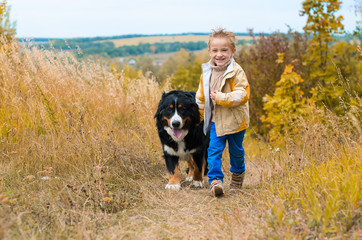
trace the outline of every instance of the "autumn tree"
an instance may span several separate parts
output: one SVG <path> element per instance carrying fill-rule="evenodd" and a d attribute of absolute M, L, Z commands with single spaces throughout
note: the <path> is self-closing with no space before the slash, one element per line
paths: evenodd
<path fill-rule="evenodd" d="M 156 66 L 154 65 L 154 61 L 150 56 L 146 55 L 140 57 L 135 66 L 135 69 L 138 71 L 142 71 L 143 74 L 147 74 L 145 73 L 150 72 L 154 73 L 158 71 L 158 66 Z"/>
<path fill-rule="evenodd" d="M 162 82 L 166 79 L 172 77 L 173 73 L 179 68 L 179 65 L 185 66 L 190 62 L 194 60 L 192 59 L 191 58 L 190 53 L 186 52 L 186 50 L 182 49 L 180 51 L 176 53 L 171 56 L 163 63 L 159 72 L 158 72 L 156 78 L 157 76 L 158 81 Z"/>
<path fill-rule="evenodd" d="M 328 56 L 328 47 L 330 42 L 335 41 L 333 34 L 342 33 L 344 27 L 341 21 L 343 20 L 343 16 L 336 17 L 335 14 L 340 8 L 341 2 L 337 0 L 304 0 L 303 3 L 303 10 L 300 12 L 301 16 L 307 15 L 307 22 L 304 28 L 307 34 L 312 34 L 312 39 L 308 49 L 312 58 L 311 61 L 315 61 L 315 65 L 318 69 L 316 70 L 325 71 L 326 69 L 327 62 Z"/>
<path fill-rule="evenodd" d="M 303 96 L 305 94 L 301 89 L 301 84 L 303 80 L 300 75 L 293 71 L 293 65 L 286 65 L 286 66 L 280 80 L 276 84 L 276 88 L 273 95 L 271 96 L 267 94 L 263 98 L 263 108 L 266 113 L 261 119 L 268 127 L 270 129 L 269 134 L 271 140 L 283 139 L 285 133 L 291 134 L 296 133 L 297 129 L 292 125 L 298 118 L 306 115 L 306 103 L 307 99 Z"/>
<path fill-rule="evenodd" d="M 307 116 L 307 102 L 313 105 L 315 103 L 320 107 L 326 107 L 338 115 L 344 115 L 354 109 L 359 101 L 354 101 L 360 98 L 361 88 L 359 83 L 360 75 L 359 71 L 361 58 L 357 51 L 357 47 L 352 44 L 342 41 L 332 44 L 336 41 L 335 36 L 343 30 L 342 20 L 343 16 L 335 16 L 337 10 L 339 10 L 341 2 L 330 0 L 325 1 L 311 0 L 307 0 L 303 2 L 303 8 L 302 15 L 308 15 L 307 23 L 304 28 L 310 39 L 305 46 L 306 51 L 302 51 L 302 55 L 294 55 L 292 59 L 285 57 L 292 51 L 278 52 L 276 63 L 286 66 L 280 80 L 272 87 L 276 87 L 273 96 L 268 93 L 263 97 L 263 109 L 264 113 L 261 120 L 268 128 L 268 135 L 273 140 L 280 139 L 286 134 L 291 134 L 298 130 L 292 125 L 298 118 Z M 295 73 L 292 68 L 297 65 L 294 63 L 299 63 Z M 288 46 L 292 45 L 289 38 Z"/>
<path fill-rule="evenodd" d="M 305 64 L 309 66 L 309 75 L 307 78 L 309 82 L 307 85 L 313 88 L 311 92 L 318 106 L 326 106 L 330 109 L 334 109 L 338 104 L 340 93 L 344 91 L 336 85 L 336 70 L 331 57 L 331 43 L 336 41 L 334 35 L 342 33 L 344 27 L 342 23 L 343 16 L 336 16 L 337 11 L 340 9 L 342 2 L 337 0 L 305 0 L 303 3 L 303 10 L 300 12 L 301 16 L 307 16 L 307 21 L 304 29 L 307 34 L 311 36 L 311 40 L 308 46 L 304 59 Z"/>
<path fill-rule="evenodd" d="M 1 35 L 4 39 L 4 40 L 8 41 L 14 38 L 16 32 L 15 28 L 15 24 L 10 21 L 10 9 L 7 5 L 7 3 L 6 1 L 2 1 L 1 3 L 0 1 L 0 37 Z M 1 46 L 1 42 L 0 40 L 0 44 Z"/>
<path fill-rule="evenodd" d="M 202 72 L 201 67 L 202 62 L 198 61 L 200 60 L 195 59 L 192 63 L 190 63 L 185 66 L 179 65 L 177 70 L 174 73 L 174 74 L 171 79 L 171 86 L 176 89 L 191 90 L 196 91 L 198 87 L 200 78 Z"/>

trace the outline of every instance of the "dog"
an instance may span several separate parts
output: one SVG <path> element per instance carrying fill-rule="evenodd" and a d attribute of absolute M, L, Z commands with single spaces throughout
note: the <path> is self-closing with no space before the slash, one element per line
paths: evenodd
<path fill-rule="evenodd" d="M 165 161 L 168 172 L 169 181 L 165 188 L 175 190 L 180 190 L 181 186 L 179 168 L 178 170 L 179 160 L 185 160 L 188 164 L 188 173 L 186 181 L 192 182 L 194 187 L 203 187 L 203 178 L 206 167 L 207 148 L 209 143 L 209 136 L 204 134 L 203 129 L 203 121 L 200 123 L 200 116 L 198 108 L 195 98 L 196 93 L 192 91 L 187 91 L 175 90 L 167 93 L 163 93 L 156 112 L 155 116 L 158 133 L 162 146 Z"/>

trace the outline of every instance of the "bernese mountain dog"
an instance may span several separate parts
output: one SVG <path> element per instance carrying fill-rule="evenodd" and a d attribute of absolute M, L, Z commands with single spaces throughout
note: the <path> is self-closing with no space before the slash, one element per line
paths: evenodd
<path fill-rule="evenodd" d="M 179 161 L 184 160 L 188 162 L 188 173 L 186 181 L 192 182 L 194 187 L 203 187 L 203 178 L 206 166 L 206 157 L 209 140 L 209 136 L 203 133 L 203 121 L 200 123 L 200 116 L 195 98 L 195 92 L 189 91 L 175 90 L 167 93 L 163 93 L 155 115 L 157 129 L 161 143 L 168 172 L 169 181 L 165 189 L 180 190 L 181 186 L 179 168 L 178 170 Z"/>

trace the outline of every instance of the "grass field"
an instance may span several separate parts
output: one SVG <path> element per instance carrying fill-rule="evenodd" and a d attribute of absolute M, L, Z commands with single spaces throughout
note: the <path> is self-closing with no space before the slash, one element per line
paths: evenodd
<path fill-rule="evenodd" d="M 247 131 L 245 142 L 247 172 L 244 188 L 238 193 L 227 193 L 224 198 L 212 198 L 205 180 L 205 188 L 194 189 L 184 182 L 186 172 L 182 169 L 182 191 L 165 191 L 166 170 L 153 116 L 162 92 L 170 90 L 167 84 L 161 87 L 153 81 L 144 77 L 134 79 L 126 78 L 122 72 L 97 62 L 78 61 L 70 52 L 55 52 L 38 49 L 30 46 L 20 46 L 18 42 L 1 43 L 0 54 L 0 239 L 328 239 L 362 239 L 362 192 L 361 133 L 357 134 L 351 130 L 351 126 L 327 112 L 313 108 L 311 117 L 298 122 L 299 135 L 295 138 L 285 137 L 284 144 L 276 146 L 251 136 L 252 128 Z M 223 166 L 226 187 L 230 182 L 228 154 L 225 150 Z"/>
<path fill-rule="evenodd" d="M 104 40 L 106 41 L 110 41 L 114 43 L 116 48 L 117 47 L 128 45 L 137 45 L 141 43 L 148 43 L 152 44 L 154 43 L 173 42 L 189 42 L 194 41 L 192 42 L 203 41 L 208 42 L 208 35 L 181 35 L 177 36 L 160 36 L 140 37 L 123 39 L 109 40 Z M 251 36 L 237 36 L 237 40 L 251 40 Z"/>

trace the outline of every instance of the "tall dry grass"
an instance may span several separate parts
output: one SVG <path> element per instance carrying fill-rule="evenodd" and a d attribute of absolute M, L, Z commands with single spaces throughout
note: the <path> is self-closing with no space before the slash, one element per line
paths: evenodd
<path fill-rule="evenodd" d="M 10 43 L 1 42 L 0 57 L 0 190 L 3 204 L 0 211 L 0 238 L 25 238 L 38 237 L 46 239 L 50 236 L 57 238 L 76 235 L 78 228 L 67 228 L 66 225 L 88 224 L 87 219 L 93 218 L 96 223 L 104 214 L 134 207 L 142 198 L 137 181 L 145 176 L 151 177 L 160 172 L 160 147 L 153 117 L 161 91 L 158 85 L 150 79 L 126 79 L 121 72 L 111 71 L 105 64 L 89 61 L 80 61 L 70 52 L 45 51 L 33 46 L 31 42 L 22 44 L 15 41 Z"/>
<path fill-rule="evenodd" d="M 161 91 L 155 82 L 147 79 L 127 79 L 117 72 L 112 73 L 105 65 L 92 62 L 80 62 L 69 52 L 56 53 L 51 51 L 43 51 L 29 45 L 25 47 L 13 42 L 12 44 L 3 46 L 1 58 L 1 73 L 2 77 L 1 88 L 1 124 L 1 134 L 10 143 L 22 141 L 37 142 L 37 141 L 50 142 L 51 150 L 32 153 L 41 160 L 28 164 L 35 167 L 41 162 L 45 164 L 61 159 L 74 166 L 71 154 L 75 152 L 84 152 L 99 156 L 100 145 L 111 144 L 111 139 L 118 141 L 113 143 L 130 152 L 137 153 L 148 156 L 152 151 L 155 135 L 154 131 L 150 131 L 154 124 L 152 115 Z M 89 144 L 89 150 L 73 151 L 85 141 Z M 29 140 L 28 136 L 32 135 L 33 139 Z M 42 153 L 48 156 L 43 158 Z M 144 142 L 151 144 L 145 146 Z M 84 161 L 89 160 L 85 156 Z M 36 148 L 36 144 L 31 144 Z"/>

